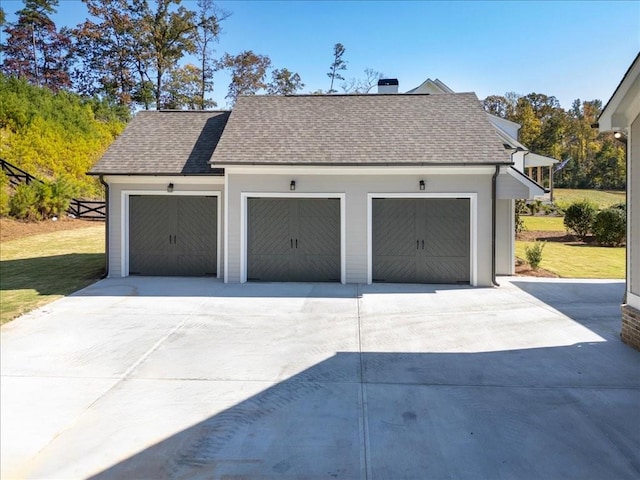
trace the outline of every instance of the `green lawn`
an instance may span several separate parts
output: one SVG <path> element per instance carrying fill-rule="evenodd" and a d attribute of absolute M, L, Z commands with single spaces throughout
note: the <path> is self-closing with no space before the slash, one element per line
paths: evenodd
<path fill-rule="evenodd" d="M 550 241 L 545 244 L 540 267 L 565 278 L 601 278 L 616 279 L 625 277 L 625 247 L 602 247 L 590 244 L 580 244 L 572 245 Z M 543 216 L 522 216 L 526 231 L 539 231 L 558 232 L 558 237 L 566 232 L 563 222 L 563 217 Z M 624 193 L 614 193 L 578 190 L 568 190 L 562 189 L 561 192 L 566 193 L 565 199 L 573 196 L 573 200 L 588 198 L 595 203 L 599 203 L 601 207 L 610 205 L 624 201 Z M 521 259 L 526 260 L 526 247 L 532 245 L 534 242 L 516 241 L 516 256 Z"/>
<path fill-rule="evenodd" d="M 570 189 L 554 188 L 554 203 L 565 210 L 571 203 L 586 199 L 596 204 L 598 208 L 603 209 L 615 204 L 625 202 L 625 191 L 610 191 L 590 190 Z"/>
<path fill-rule="evenodd" d="M 569 245 L 558 242 L 546 242 L 542 255 L 542 260 L 540 267 L 565 278 L 594 278 L 621 279 L 625 277 L 625 247 L 603 247 L 587 245 Z M 516 256 L 522 259 L 526 259 L 525 247 L 533 244 L 533 242 L 516 241 Z"/>
<path fill-rule="evenodd" d="M 47 233 L 4 242 L 0 246 L 0 323 L 5 323 L 22 314 L 80 289 L 92 283 L 101 276 L 104 270 L 104 223 L 91 227 Z"/>
<path fill-rule="evenodd" d="M 539 216 L 522 216 L 525 228 L 528 231 L 552 231 L 563 232 L 566 230 L 563 222 L 565 217 Z"/>

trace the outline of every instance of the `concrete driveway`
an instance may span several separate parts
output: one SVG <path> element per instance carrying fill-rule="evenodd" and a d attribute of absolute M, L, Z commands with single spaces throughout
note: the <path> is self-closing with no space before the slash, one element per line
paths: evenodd
<path fill-rule="evenodd" d="M 636 479 L 640 477 L 640 354 L 619 341 L 621 282 L 507 278 L 500 288 L 398 285 L 262 284 L 228 285 L 209 279 L 126 278 L 106 280 L 1 327 L 1 478 L 169 478 L 516 479 Z"/>

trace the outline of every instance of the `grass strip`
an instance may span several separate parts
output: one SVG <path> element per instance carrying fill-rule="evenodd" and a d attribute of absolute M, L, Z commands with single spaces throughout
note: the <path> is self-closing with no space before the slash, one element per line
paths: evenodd
<path fill-rule="evenodd" d="M 104 223 L 92 227 L 48 233 L 0 243 L 0 323 L 4 324 L 20 315 L 52 301 L 72 293 L 96 281 L 104 271 Z"/>

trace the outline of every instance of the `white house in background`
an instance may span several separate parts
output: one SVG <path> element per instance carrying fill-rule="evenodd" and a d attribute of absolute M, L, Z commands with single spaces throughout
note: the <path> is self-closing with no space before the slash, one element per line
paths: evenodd
<path fill-rule="evenodd" d="M 549 168 L 549 189 L 552 197 L 553 187 L 553 168 L 558 160 L 533 153 L 524 145 L 518 141 L 518 132 L 521 126 L 514 122 L 486 113 L 487 118 L 494 128 L 504 147 L 510 151 L 514 169 L 522 174 L 527 176 L 541 186 L 543 178 L 543 168 Z M 513 275 L 515 267 L 514 263 L 515 253 L 515 235 L 510 233 L 514 231 L 515 199 L 499 199 L 496 213 L 497 217 L 496 223 L 498 232 L 496 236 L 497 246 L 496 263 L 497 275 Z M 408 94 L 451 94 L 455 92 L 438 79 L 434 80 L 427 79 L 421 85 L 406 92 Z M 540 194 L 536 195 L 534 199 L 549 199 L 548 193 L 542 188 Z M 501 173 L 513 173 L 510 169 Z"/>
<path fill-rule="evenodd" d="M 640 53 L 632 63 L 598 119 L 599 131 L 615 131 L 618 138 L 622 141 L 626 141 L 627 155 L 627 247 L 626 300 L 622 307 L 622 326 L 621 337 L 624 342 L 640 350 Z"/>
<path fill-rule="evenodd" d="M 495 275 L 513 271 L 513 198 L 532 198 L 543 193 L 542 188 L 513 166 L 515 151 L 500 138 L 474 93 L 446 93 L 437 95 L 403 94 L 256 96 L 240 96 L 232 112 L 139 112 L 92 170 L 108 187 L 108 276 L 149 275 L 212 275 L 231 283 L 251 281 L 457 283 L 481 286 L 495 285 Z"/>

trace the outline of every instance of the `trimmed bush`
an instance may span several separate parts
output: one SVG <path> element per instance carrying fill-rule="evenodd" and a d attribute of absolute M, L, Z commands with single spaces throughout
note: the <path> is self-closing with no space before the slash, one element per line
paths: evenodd
<path fill-rule="evenodd" d="M 536 241 L 532 246 L 528 246 L 525 248 L 525 252 L 527 260 L 533 270 L 537 270 L 542 260 L 542 253 L 546 242 L 540 242 Z"/>
<path fill-rule="evenodd" d="M 587 200 L 581 200 L 583 201 L 574 202 L 566 209 L 564 219 L 564 225 L 568 230 L 584 240 L 591 231 L 592 224 L 596 214 L 597 210 L 596 206 Z"/>
<path fill-rule="evenodd" d="M 593 222 L 592 230 L 597 242 L 602 245 L 609 246 L 619 246 L 625 241 L 626 235 L 626 208 L 619 208 L 619 206 L 614 206 L 598 212 Z"/>

